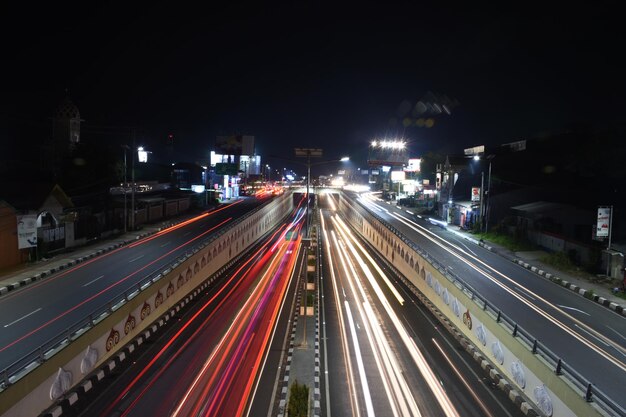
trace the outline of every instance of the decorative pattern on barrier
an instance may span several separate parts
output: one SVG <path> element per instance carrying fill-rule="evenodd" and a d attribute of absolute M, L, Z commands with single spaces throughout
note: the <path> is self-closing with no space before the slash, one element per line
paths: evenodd
<path fill-rule="evenodd" d="M 70 344 L 76 335 L 83 334 L 87 329 L 91 328 L 114 311 L 114 306 L 118 307 L 129 300 L 129 295 L 140 292 L 159 280 L 167 273 L 201 249 L 205 248 L 213 242 L 219 240 L 236 228 L 250 221 L 250 218 L 265 208 L 272 202 L 277 202 L 277 208 L 287 204 L 288 200 L 284 198 L 277 200 L 271 200 L 249 212 L 218 231 L 211 234 L 188 253 L 180 257 L 162 269 L 146 276 L 139 282 L 123 290 L 106 303 L 97 308 L 90 314 L 70 327 L 63 330 L 44 343 L 0 371 L 0 392 L 26 375 L 38 366 L 42 361 L 48 359 L 42 357 L 41 352 L 57 351 Z M 111 350 L 120 340 L 119 332 L 112 328 L 106 343 L 107 352 Z M 266 224 L 264 228 L 258 228 L 259 233 L 264 232 L 270 223 L 268 216 L 264 217 Z M 219 250 L 213 249 L 212 258 L 218 255 L 224 247 L 221 243 Z M 168 287 L 168 298 L 177 289 Z M 249 228 L 251 223 L 247 223 Z"/>
<path fill-rule="evenodd" d="M 593 386 L 593 384 L 581 375 L 573 368 L 510 318 L 490 304 L 488 300 L 417 244 L 407 238 L 398 230 L 375 213 L 367 210 L 358 202 L 358 207 L 348 204 L 351 208 L 349 215 L 354 218 L 357 212 L 364 216 L 369 216 L 375 219 L 388 233 L 373 226 L 379 233 L 383 234 L 383 239 L 377 247 L 382 253 L 383 243 L 387 243 L 384 255 L 388 256 L 388 249 L 391 244 L 392 256 L 398 249 L 395 242 L 390 236 L 394 236 L 416 252 L 441 273 L 448 280 L 465 292 L 476 303 L 492 316 L 497 317 L 497 321 L 509 328 L 513 337 L 517 337 L 524 341 L 528 346 L 532 346 L 532 352 L 542 357 L 554 370 L 556 374 L 565 377 L 583 393 L 588 402 L 594 401 L 603 409 L 615 415 L 626 416 L 626 411 L 604 393 Z M 551 416 L 553 411 L 552 403 L 548 389 L 544 386 L 535 388 L 535 397 L 538 404 L 543 403 L 540 408 L 546 415 Z M 429 272 L 426 272 L 426 279 L 428 286 L 433 287 L 438 296 L 442 296 L 442 288 L 438 281 L 429 276 Z M 484 347 L 487 343 L 485 329 L 480 323 L 476 328 L 476 335 Z M 423 276 L 423 270 L 419 275 Z M 361 221 L 361 232 L 363 222 Z"/>

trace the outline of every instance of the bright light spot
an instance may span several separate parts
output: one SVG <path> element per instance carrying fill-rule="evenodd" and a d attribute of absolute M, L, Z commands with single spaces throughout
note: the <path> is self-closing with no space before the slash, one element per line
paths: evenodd
<path fill-rule="evenodd" d="M 344 179 L 341 177 L 336 177 L 338 178 L 334 178 L 331 182 L 331 185 L 336 187 L 340 187 L 344 186 Z"/>

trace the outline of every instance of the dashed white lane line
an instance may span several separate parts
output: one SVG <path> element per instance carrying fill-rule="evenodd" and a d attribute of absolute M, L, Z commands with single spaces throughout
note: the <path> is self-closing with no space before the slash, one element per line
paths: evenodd
<path fill-rule="evenodd" d="M 586 312 L 576 308 L 563 305 L 559 305 L 557 304 L 558 307 L 565 309 L 576 311 L 584 314 L 590 316 L 590 314 Z"/>
<path fill-rule="evenodd" d="M 129 261 L 129 263 L 131 263 L 137 260 L 142 258 L 145 255 L 141 255 L 137 257 L 132 259 L 132 260 Z"/>
<path fill-rule="evenodd" d="M 94 279 L 83 285 L 83 287 L 89 286 L 91 284 L 104 277 L 104 275 L 102 275 Z"/>
<path fill-rule="evenodd" d="M 160 247 L 164 247 L 170 244 L 172 242 L 169 241 L 161 245 L 160 246 Z"/>
<path fill-rule="evenodd" d="M 5 325 L 3 326 L 6 328 L 21 321 L 22 320 L 36 313 L 41 310 L 42 310 L 42 308 L 38 308 L 38 309 L 31 312 L 12 322 Z"/>
<path fill-rule="evenodd" d="M 533 300 L 533 301 L 537 301 L 535 300 L 537 299 L 531 296 L 523 289 L 519 287 L 515 286 L 514 288 L 519 292 L 525 296 Z"/>

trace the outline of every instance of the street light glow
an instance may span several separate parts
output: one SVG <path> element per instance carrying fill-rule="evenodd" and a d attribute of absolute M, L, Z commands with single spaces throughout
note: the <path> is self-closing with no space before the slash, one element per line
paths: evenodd
<path fill-rule="evenodd" d="M 381 141 L 372 141 L 371 145 L 373 146 L 371 147 L 379 147 L 384 149 L 388 148 L 393 149 L 404 149 L 407 143 L 401 140 L 395 141 L 391 141 L 383 140 Z"/>
<path fill-rule="evenodd" d="M 341 162 L 345 162 L 350 160 L 350 157 L 348 156 L 344 156 L 346 157 L 342 157 L 340 160 Z"/>

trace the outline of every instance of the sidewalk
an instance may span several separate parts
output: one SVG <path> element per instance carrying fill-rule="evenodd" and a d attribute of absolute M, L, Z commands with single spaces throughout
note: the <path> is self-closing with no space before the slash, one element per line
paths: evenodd
<path fill-rule="evenodd" d="M 574 273 L 563 271 L 539 261 L 541 257 L 548 253 L 540 250 L 534 251 L 514 252 L 502 246 L 487 241 L 481 242 L 477 240 L 475 236 L 468 232 L 460 229 L 458 226 L 448 226 L 447 230 L 463 238 L 473 242 L 518 264 L 555 283 L 571 290 L 614 311 L 619 314 L 626 317 L 626 300 L 618 297 L 612 293 L 612 289 L 610 285 L 599 282 L 597 276 L 582 271 Z"/>
<path fill-rule="evenodd" d="M 21 287 L 50 276 L 74 265 L 81 263 L 130 243 L 146 237 L 196 216 L 199 213 L 186 213 L 185 215 L 170 219 L 156 224 L 144 225 L 141 230 L 129 232 L 109 238 L 94 240 L 84 246 L 78 247 L 74 250 L 57 254 L 52 258 L 31 263 L 22 264 L 8 270 L 0 271 L 0 296 Z M 210 207 L 210 211 L 216 207 Z"/>

